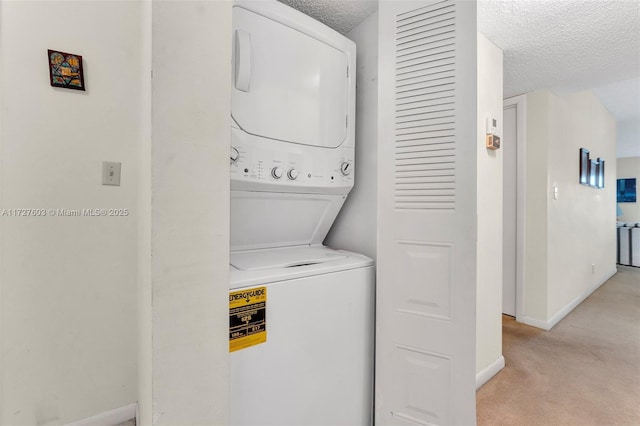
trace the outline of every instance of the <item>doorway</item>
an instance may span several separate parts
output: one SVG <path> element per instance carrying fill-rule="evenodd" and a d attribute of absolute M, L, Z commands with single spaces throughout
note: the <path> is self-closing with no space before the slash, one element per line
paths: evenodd
<path fill-rule="evenodd" d="M 525 192 L 526 188 L 525 175 L 526 101 L 526 95 L 522 95 L 504 100 L 503 113 L 504 126 L 502 147 L 504 162 L 503 187 L 503 294 L 502 302 L 504 314 L 517 318 L 523 314 L 524 308 L 524 256 Z"/>

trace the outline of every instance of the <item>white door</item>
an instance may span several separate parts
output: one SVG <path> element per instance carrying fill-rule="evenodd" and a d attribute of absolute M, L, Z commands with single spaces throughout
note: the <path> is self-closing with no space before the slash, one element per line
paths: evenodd
<path fill-rule="evenodd" d="M 448 1 L 384 1 L 379 4 L 379 64 L 378 247 L 375 424 L 443 424 L 475 425 L 476 211 L 476 145 L 477 141 L 476 82 L 476 2 Z"/>
<path fill-rule="evenodd" d="M 517 253 L 517 222 L 516 218 L 517 192 L 517 113 L 517 104 L 512 104 L 504 108 L 503 142 L 501 146 L 503 150 L 504 167 L 503 182 L 503 295 L 503 313 L 515 317 L 516 313 Z"/>

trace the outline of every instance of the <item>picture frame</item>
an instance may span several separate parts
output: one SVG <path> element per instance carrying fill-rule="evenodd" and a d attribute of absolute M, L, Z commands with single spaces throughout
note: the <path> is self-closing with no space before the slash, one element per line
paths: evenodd
<path fill-rule="evenodd" d="M 597 159 L 598 165 L 597 186 L 597 188 L 602 189 L 605 187 L 605 160 L 600 158 Z"/>
<path fill-rule="evenodd" d="M 637 202 L 637 195 L 636 178 L 618 178 L 617 181 L 617 203 L 633 203 Z"/>
<path fill-rule="evenodd" d="M 50 83 L 51 87 L 57 87 L 85 91 L 85 87 L 83 67 L 83 60 L 81 55 L 73 54 L 50 49 L 47 50 L 48 56 Z"/>
<path fill-rule="evenodd" d="M 589 154 L 589 150 L 585 149 L 586 148 L 581 148 L 579 152 L 580 155 L 579 160 L 579 166 L 580 170 L 579 179 L 579 183 L 585 185 L 589 185 L 589 179 L 590 175 L 589 171 L 590 163 Z"/>
<path fill-rule="evenodd" d="M 599 165 L 597 161 L 595 160 L 590 160 L 589 165 L 589 186 L 596 188 L 597 188 L 597 183 L 598 169 Z"/>

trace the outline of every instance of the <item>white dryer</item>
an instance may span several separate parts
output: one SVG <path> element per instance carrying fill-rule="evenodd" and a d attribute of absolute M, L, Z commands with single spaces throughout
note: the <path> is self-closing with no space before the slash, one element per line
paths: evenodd
<path fill-rule="evenodd" d="M 276 1 L 237 1 L 233 8 L 234 52 L 232 98 L 231 196 L 231 275 L 230 292 L 231 424 L 236 425 L 362 425 L 371 423 L 373 399 L 374 275 L 373 262 L 360 254 L 326 248 L 322 243 L 354 183 L 355 71 L 355 47 L 354 43 L 320 23 Z"/>
<path fill-rule="evenodd" d="M 236 250 L 322 243 L 354 182 L 355 88 L 355 44 L 336 32 L 305 15 L 277 1 L 239 1 L 233 9 L 234 51 L 234 78 L 232 92 L 231 203 L 231 249 Z"/>

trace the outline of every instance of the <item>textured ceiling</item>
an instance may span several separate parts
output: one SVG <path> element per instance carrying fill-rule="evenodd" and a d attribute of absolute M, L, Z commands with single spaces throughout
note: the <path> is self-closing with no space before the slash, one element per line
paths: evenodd
<path fill-rule="evenodd" d="M 548 87 L 559 95 L 582 90 L 592 90 L 625 128 L 639 128 L 640 118 L 640 0 L 478 0 L 478 30 L 504 50 L 504 96 L 508 97 Z M 377 0 L 280 0 L 342 33 L 349 31 L 377 9 Z M 628 139 L 630 146 L 625 152 L 640 156 L 640 135 Z"/>
<path fill-rule="evenodd" d="M 306 14 L 343 34 L 347 33 L 375 11 L 377 10 L 377 0 L 278 0 Z"/>
<path fill-rule="evenodd" d="M 597 1 L 589 0 L 563 0 L 559 1 L 529 0 L 480 0 L 478 7 L 478 30 L 504 50 L 504 96 L 508 97 L 548 87 L 559 95 L 590 88 L 620 123 L 640 122 L 640 2 L 636 0 Z M 640 135 L 635 136 L 635 155 L 640 155 Z M 632 152 L 634 147 L 627 146 L 623 151 Z M 626 143 L 634 143 L 629 137 Z"/>
<path fill-rule="evenodd" d="M 619 81 L 594 88 L 594 92 L 602 102 L 617 119 L 622 121 L 636 117 L 640 114 L 640 78 L 635 78 Z M 640 146 L 640 138 L 638 142 Z"/>
<path fill-rule="evenodd" d="M 614 1 L 595 1 L 577 0 L 547 1 L 481 0 L 478 9 L 478 30 L 504 50 L 505 74 L 505 97 L 511 96 L 546 87 L 551 88 L 560 94 L 602 86 L 640 76 L 640 2 L 620 0 Z"/>

